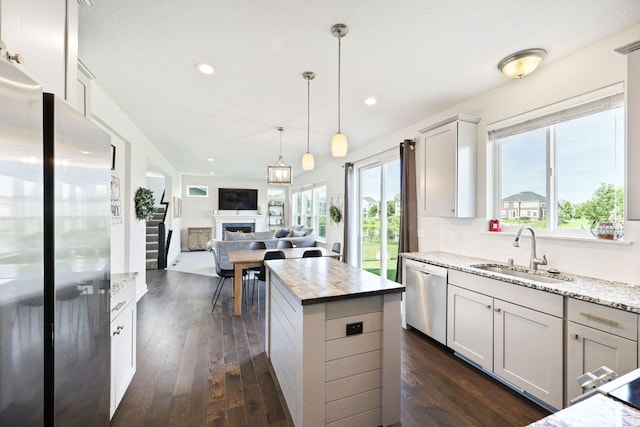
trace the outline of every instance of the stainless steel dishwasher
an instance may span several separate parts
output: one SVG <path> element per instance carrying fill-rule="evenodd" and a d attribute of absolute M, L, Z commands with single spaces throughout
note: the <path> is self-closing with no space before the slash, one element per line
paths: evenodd
<path fill-rule="evenodd" d="M 406 323 L 441 343 L 446 345 L 447 279 L 447 269 L 417 261 L 405 259 L 403 266 L 403 281 L 406 288 L 405 301 L 405 315 Z"/>

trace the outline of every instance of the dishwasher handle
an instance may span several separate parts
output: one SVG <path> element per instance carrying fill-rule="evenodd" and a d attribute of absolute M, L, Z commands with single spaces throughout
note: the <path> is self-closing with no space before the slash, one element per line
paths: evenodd
<path fill-rule="evenodd" d="M 420 271 L 431 275 L 443 277 L 447 278 L 447 269 L 443 267 L 437 266 L 423 262 L 407 259 L 405 259 L 405 267 Z"/>

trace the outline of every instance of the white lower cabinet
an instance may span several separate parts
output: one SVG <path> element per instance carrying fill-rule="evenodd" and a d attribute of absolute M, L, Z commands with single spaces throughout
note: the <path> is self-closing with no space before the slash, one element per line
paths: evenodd
<path fill-rule="evenodd" d="M 587 372 L 591 372 L 602 366 L 606 366 L 621 375 L 636 369 L 638 344 L 637 339 L 637 326 L 638 318 L 636 314 L 577 300 L 569 299 L 567 303 L 566 356 L 566 401 L 567 407 L 571 400 L 581 395 L 582 390 L 578 383 L 577 378 Z"/>
<path fill-rule="evenodd" d="M 488 370 L 534 397 L 557 409 L 563 408 L 563 300 L 561 296 L 512 285 L 488 278 L 450 270 L 448 293 L 448 345 L 458 353 Z"/>
<path fill-rule="evenodd" d="M 447 344 L 455 351 L 488 370 L 493 371 L 493 298 L 455 286 L 449 285 L 448 290 L 448 297 Z"/>
<path fill-rule="evenodd" d="M 563 381 L 562 375 L 563 371 L 563 319 L 496 299 L 494 303 L 494 373 L 521 388 L 528 393 L 558 409 L 563 408 L 563 397 L 562 393 Z"/>
<path fill-rule="evenodd" d="M 131 280 L 117 293 L 112 296 L 111 309 L 111 385 L 110 408 L 110 416 L 113 416 L 136 371 L 136 330 L 137 306 L 135 300 L 135 280 Z"/>

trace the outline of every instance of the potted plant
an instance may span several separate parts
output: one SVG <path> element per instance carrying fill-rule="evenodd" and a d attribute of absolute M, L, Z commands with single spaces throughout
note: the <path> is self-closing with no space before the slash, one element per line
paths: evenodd
<path fill-rule="evenodd" d="M 135 208 L 136 217 L 138 220 L 149 221 L 153 218 L 154 212 L 154 206 L 155 202 L 153 192 L 149 189 L 143 187 L 139 187 L 136 191 L 134 198 Z"/>

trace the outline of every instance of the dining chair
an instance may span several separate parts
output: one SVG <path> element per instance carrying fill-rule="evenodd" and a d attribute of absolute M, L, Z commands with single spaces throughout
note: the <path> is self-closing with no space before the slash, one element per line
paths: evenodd
<path fill-rule="evenodd" d="M 264 265 L 264 261 L 270 260 L 281 259 L 286 259 L 285 252 L 276 250 L 274 251 L 269 251 L 265 253 L 263 260 L 263 264 L 260 268 L 260 272 L 257 277 L 258 279 L 258 283 L 257 312 L 257 318 L 261 317 L 260 316 L 260 303 L 259 282 L 261 281 L 266 282 L 266 268 Z M 255 290 L 255 283 L 254 285 L 254 292 Z"/>
<path fill-rule="evenodd" d="M 319 249 L 309 249 L 304 252 L 302 257 L 304 258 L 313 257 L 322 257 L 323 255 L 321 250 Z"/>
<path fill-rule="evenodd" d="M 333 243 L 331 251 L 336 253 L 341 254 L 341 243 L 339 242 L 334 242 L 336 243 Z M 341 255 L 340 257 L 337 259 L 341 259 Z"/>
<path fill-rule="evenodd" d="M 243 270 L 243 282 L 246 276 L 247 282 L 250 278 L 252 272 L 254 281 L 253 286 L 255 290 L 255 280 L 256 276 L 260 271 L 259 266 L 254 268 L 248 268 Z M 267 249 L 265 242 L 261 241 L 252 241 L 249 246 L 249 250 L 263 250 Z M 248 296 L 245 288 L 243 285 L 243 298 L 245 302 L 245 308 L 248 308 Z M 252 298 L 253 300 L 253 293 Z"/>
<path fill-rule="evenodd" d="M 293 244 L 291 241 L 287 240 L 279 240 L 277 244 L 277 248 L 280 249 L 293 248 Z"/>
<path fill-rule="evenodd" d="M 233 268 L 230 269 L 222 268 L 216 249 L 212 247 L 212 252 L 215 264 L 216 272 L 219 277 L 218 283 L 213 295 L 212 300 L 213 305 L 212 308 L 212 313 L 214 310 L 216 305 L 224 284 L 227 278 L 231 278 L 232 281 L 235 273 Z"/>

